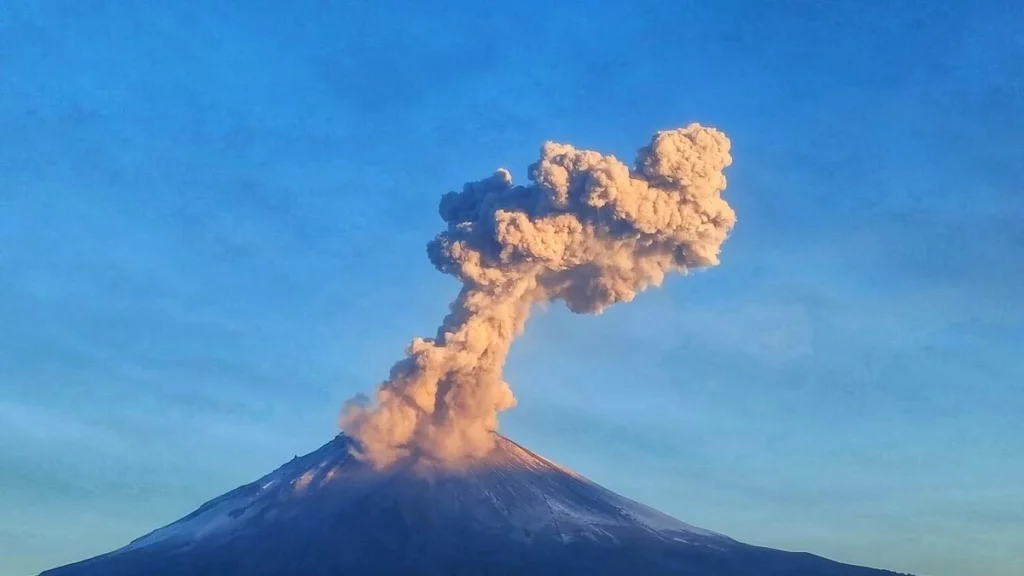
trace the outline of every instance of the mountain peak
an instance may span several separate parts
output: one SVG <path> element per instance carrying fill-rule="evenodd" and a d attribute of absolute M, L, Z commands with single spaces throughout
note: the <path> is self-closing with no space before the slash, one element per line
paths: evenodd
<path fill-rule="evenodd" d="M 111 553 L 45 573 L 50 576 L 113 576 L 135 574 L 299 575 L 354 574 L 689 574 L 693 576 L 734 575 L 876 576 L 884 572 L 840 564 L 806 554 L 787 553 L 743 544 L 720 534 L 692 526 L 608 490 L 499 435 L 489 456 L 453 468 L 423 460 L 407 461 L 379 472 L 353 455 L 353 440 L 341 433 L 318 450 L 296 458 L 258 480 L 213 499 L 176 522 L 152 532 Z"/>

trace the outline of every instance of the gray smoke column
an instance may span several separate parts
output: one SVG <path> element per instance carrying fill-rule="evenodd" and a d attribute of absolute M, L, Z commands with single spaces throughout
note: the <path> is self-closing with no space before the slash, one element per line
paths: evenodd
<path fill-rule="evenodd" d="M 735 223 L 735 213 L 720 195 L 727 185 L 723 171 L 731 162 L 729 139 L 718 130 L 693 124 L 685 128 L 658 132 L 647 146 L 640 149 L 632 170 L 616 158 L 548 141 L 542 148 L 540 160 L 529 167 L 529 186 L 514 186 L 509 172 L 503 168 L 487 179 L 465 184 L 461 192 L 449 192 L 441 198 L 439 211 L 448 228 L 428 244 L 428 255 L 437 269 L 459 279 L 463 287 L 434 339 L 416 338 L 377 391 L 376 402 L 349 402 L 343 411 L 340 425 L 361 442 L 360 456 L 380 468 L 409 457 L 428 458 L 439 463 L 457 465 L 486 455 L 492 449 L 498 414 L 517 403 L 501 372 L 512 342 L 522 331 L 533 304 L 561 300 L 575 313 L 595 315 L 614 303 L 631 301 L 639 291 L 662 284 L 665 274 L 718 265 L 721 246 Z"/>

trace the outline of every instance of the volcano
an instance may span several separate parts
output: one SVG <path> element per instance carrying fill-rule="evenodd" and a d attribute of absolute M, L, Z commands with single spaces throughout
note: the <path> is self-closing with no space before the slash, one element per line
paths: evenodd
<path fill-rule="evenodd" d="M 139 576 L 186 575 L 201 576 L 474 575 L 879 576 L 895 573 L 837 563 L 811 554 L 779 551 L 745 544 L 718 533 L 694 527 L 610 491 L 500 436 L 491 455 L 459 470 L 415 462 L 377 471 L 352 456 L 353 440 L 342 433 L 321 448 L 288 463 L 260 479 L 211 500 L 183 518 L 107 554 L 42 573 L 46 576 Z"/>

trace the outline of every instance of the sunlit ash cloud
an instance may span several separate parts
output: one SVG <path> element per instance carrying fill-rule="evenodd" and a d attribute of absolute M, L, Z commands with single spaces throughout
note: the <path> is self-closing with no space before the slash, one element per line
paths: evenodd
<path fill-rule="evenodd" d="M 731 162 L 729 138 L 718 130 L 693 124 L 684 128 L 658 132 L 638 153 L 632 169 L 615 157 L 552 142 L 543 145 L 539 160 L 529 167 L 529 185 L 514 186 L 509 172 L 503 168 L 487 179 L 465 184 L 461 192 L 449 192 L 441 198 L 439 211 L 448 228 L 428 244 L 427 254 L 437 269 L 458 279 L 463 286 L 434 338 L 415 338 L 371 401 L 363 397 L 346 403 L 340 425 L 360 442 L 359 457 L 381 469 L 406 458 L 428 459 L 443 464 L 457 465 L 483 457 L 492 449 L 499 412 L 513 407 L 517 401 L 501 373 L 512 342 L 522 331 L 534 304 L 561 300 L 576 314 L 598 314 L 612 304 L 631 301 L 638 292 L 661 284 L 667 274 L 718 265 L 721 247 L 736 222 L 735 213 L 721 195 L 727 184 L 723 171 Z"/>

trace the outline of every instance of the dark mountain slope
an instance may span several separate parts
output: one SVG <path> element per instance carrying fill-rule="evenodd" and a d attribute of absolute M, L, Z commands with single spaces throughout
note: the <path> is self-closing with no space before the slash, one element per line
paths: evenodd
<path fill-rule="evenodd" d="M 226 576 L 320 576 L 344 574 L 471 575 L 635 575 L 724 576 L 880 576 L 894 573 L 836 563 L 810 554 L 785 552 L 742 544 L 722 535 L 691 526 L 607 490 L 501 437 L 493 454 L 462 473 L 407 465 L 379 474 L 350 456 L 350 439 L 340 435 L 317 451 L 292 461 L 259 480 L 214 499 L 182 519 L 132 542 L 126 547 L 92 559 L 45 572 L 45 576 L 207 575 Z"/>

